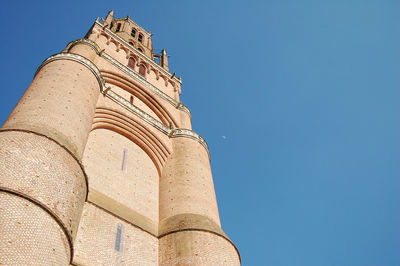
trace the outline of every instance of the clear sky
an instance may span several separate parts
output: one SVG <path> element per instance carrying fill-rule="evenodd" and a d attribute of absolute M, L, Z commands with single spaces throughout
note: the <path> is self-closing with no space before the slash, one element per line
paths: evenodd
<path fill-rule="evenodd" d="M 235 243 L 241 253 L 243 265 L 296 266 L 400 266 L 400 14 L 400 2 L 387 0 L 260 1 L 18 1 L 1 0 L 0 13 L 2 20 L 0 49 L 1 67 L 0 125 L 4 121 L 31 81 L 35 70 L 45 58 L 64 49 L 68 42 L 83 37 L 97 17 L 105 17 L 109 9 L 114 9 L 118 18 L 128 15 L 146 29 L 154 33 L 153 42 L 156 51 L 166 48 L 170 56 L 171 71 L 183 76 L 182 101 L 191 109 L 194 129 L 206 139 L 210 147 L 213 174 L 223 229 Z"/>

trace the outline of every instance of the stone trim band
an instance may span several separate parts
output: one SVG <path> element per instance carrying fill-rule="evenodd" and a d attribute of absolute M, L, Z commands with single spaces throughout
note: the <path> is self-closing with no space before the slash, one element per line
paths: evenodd
<path fill-rule="evenodd" d="M 208 146 L 206 141 L 205 140 L 205 139 L 195 132 L 191 130 L 182 128 L 175 128 L 177 129 L 173 129 L 169 136 L 173 138 L 178 137 L 184 137 L 194 139 L 204 146 L 208 153 L 209 151 Z"/>
<path fill-rule="evenodd" d="M 124 98 L 120 96 L 116 93 L 110 89 L 105 94 L 107 97 L 121 105 L 126 109 L 134 113 L 138 116 L 140 117 L 148 123 L 155 127 L 164 133 L 168 135 L 170 133 L 171 129 L 167 128 L 165 125 L 137 107 L 132 104 Z"/>
<path fill-rule="evenodd" d="M 193 139 L 197 141 L 204 146 L 210 158 L 209 148 L 205 140 L 198 134 L 192 130 L 180 128 L 172 129 L 169 128 L 140 109 L 134 106 L 122 97 L 117 94 L 110 89 L 106 89 L 104 80 L 99 70 L 91 61 L 84 57 L 76 54 L 70 53 L 60 53 L 51 56 L 44 61 L 42 63 L 36 71 L 35 77 L 42 67 L 51 62 L 58 60 L 71 60 L 79 63 L 90 69 L 95 76 L 99 83 L 100 91 L 111 99 L 130 111 L 140 117 L 148 123 L 152 125 L 159 130 L 170 137 L 185 137 Z M 81 39 L 74 42 L 70 45 L 74 45 L 78 43 L 83 43 L 88 44 L 98 51 L 99 49 L 97 45 L 93 45 L 94 43 L 85 39 Z M 109 56 L 103 53 L 102 56 L 109 59 L 114 61 L 126 70 L 133 73 L 137 76 L 137 74 L 129 70 L 113 59 Z M 166 96 L 176 103 L 178 108 L 185 107 L 188 111 L 187 107 L 175 101 L 168 96 Z M 158 91 L 160 91 L 149 83 L 147 84 L 153 87 Z"/>
<path fill-rule="evenodd" d="M 130 44 L 112 31 L 104 26 L 105 25 L 101 23 L 97 20 L 96 19 L 95 24 L 97 24 L 101 27 L 109 34 L 113 36 L 114 38 L 123 43 L 132 50 L 132 48 L 128 45 Z M 169 76 L 173 75 L 172 74 L 157 64 L 150 58 L 144 54 L 141 54 L 146 60 L 149 63 L 156 67 L 157 67 L 157 69 L 163 72 L 164 72 L 165 75 Z M 174 80 L 180 83 L 182 83 L 183 82 L 176 77 L 174 77 Z M 133 49 L 137 52 L 139 52 L 134 46 Z"/>
<path fill-rule="evenodd" d="M 239 252 L 237 248 L 231 240 L 227 237 L 221 234 L 214 231 L 204 229 L 194 228 L 184 228 L 186 229 L 182 229 L 171 231 L 165 234 L 158 236 L 158 239 L 171 234 L 183 232 L 188 231 L 197 231 L 210 233 L 220 237 L 224 239 L 230 243 L 234 248 L 238 256 L 240 263 L 241 261 L 241 257 Z"/>
<path fill-rule="evenodd" d="M 79 63 L 83 65 L 89 69 L 95 76 L 98 81 L 100 88 L 101 92 L 105 90 L 104 81 L 99 70 L 98 69 L 91 61 L 82 56 L 76 54 L 70 53 L 59 53 L 49 57 L 44 61 L 42 63 L 38 68 L 34 75 L 35 77 L 42 67 L 51 62 L 58 60 L 71 60 Z"/>
<path fill-rule="evenodd" d="M 98 55 L 102 57 L 121 70 L 140 83 L 147 88 L 154 92 L 159 96 L 174 106 L 174 107 L 187 113 L 191 116 L 190 109 L 189 111 L 188 107 L 172 98 L 157 88 L 130 69 L 123 65 L 106 53 L 101 51 L 98 45 L 92 41 L 87 39 L 79 39 L 70 43 L 69 46 L 71 48 L 78 44 L 84 44 L 90 46 L 95 50 Z"/>
<path fill-rule="evenodd" d="M 180 128 L 171 129 L 167 127 L 159 121 L 133 105 L 128 101 L 111 90 L 111 89 L 106 91 L 105 95 L 114 101 L 121 105 L 126 109 L 130 111 L 140 117 L 148 123 L 152 125 L 159 130 L 165 134 L 166 134 L 171 138 L 180 137 L 184 137 L 193 139 L 197 141 L 205 147 L 210 159 L 209 149 L 207 143 L 204 138 L 200 136 L 200 135 L 193 131 L 188 129 Z"/>

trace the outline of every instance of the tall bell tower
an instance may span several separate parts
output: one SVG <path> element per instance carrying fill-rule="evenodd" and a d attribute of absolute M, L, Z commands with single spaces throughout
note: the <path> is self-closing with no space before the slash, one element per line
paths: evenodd
<path fill-rule="evenodd" d="M 0 265 L 240 265 L 240 256 L 234 245 L 221 228 L 211 172 L 207 142 L 191 128 L 190 110 L 180 101 L 182 80 L 169 70 L 167 50 L 155 55 L 152 44 L 152 34 L 134 22 L 130 17 L 114 18 L 114 12 L 110 11 L 104 20 L 97 19 L 84 38 L 69 43 L 64 51 L 46 59 L 39 67 L 31 84 L 0 130 Z"/>

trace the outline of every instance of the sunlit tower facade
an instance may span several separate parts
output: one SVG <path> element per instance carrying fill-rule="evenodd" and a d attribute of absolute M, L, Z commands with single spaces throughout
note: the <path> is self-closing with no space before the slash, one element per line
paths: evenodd
<path fill-rule="evenodd" d="M 84 38 L 69 43 L 64 51 L 46 59 L 39 67 L 31 84 L 0 130 L 0 265 L 240 265 L 240 256 L 234 245 L 221 228 L 211 172 L 208 146 L 204 139 L 192 130 L 190 110 L 180 101 L 182 80 L 169 70 L 167 51 L 154 54 L 151 34 L 129 18 L 114 18 L 114 12 L 110 11 L 104 21 L 97 19 Z"/>

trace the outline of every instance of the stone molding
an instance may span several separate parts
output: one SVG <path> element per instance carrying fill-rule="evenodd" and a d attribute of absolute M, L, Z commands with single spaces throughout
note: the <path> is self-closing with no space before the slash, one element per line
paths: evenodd
<path fill-rule="evenodd" d="M 183 213 L 164 219 L 159 222 L 158 233 L 158 237 L 159 239 L 171 234 L 188 231 L 198 231 L 210 233 L 218 236 L 223 238 L 231 244 L 234 248 L 237 254 L 240 262 L 241 258 L 239 251 L 233 242 L 228 238 L 219 225 L 218 225 L 211 219 L 206 216 L 197 214 L 189 213 Z"/>
<path fill-rule="evenodd" d="M 172 138 L 179 137 L 183 137 L 190 138 L 196 140 L 201 144 L 204 146 L 208 153 L 209 153 L 209 151 L 207 143 L 205 140 L 205 139 L 195 132 L 191 130 L 183 128 L 176 128 L 175 130 L 174 128 L 170 134 L 171 139 Z"/>
<path fill-rule="evenodd" d="M 107 90 L 106 94 L 105 95 L 112 100 L 123 106 L 126 109 L 134 113 L 138 116 L 140 117 L 148 123 L 155 127 L 159 130 L 168 135 L 169 134 L 171 130 L 162 123 L 132 104 L 127 100 L 111 90 Z"/>
<path fill-rule="evenodd" d="M 172 129 L 167 127 L 159 121 L 149 115 L 145 112 L 131 104 L 131 103 L 110 89 L 105 92 L 105 94 L 107 97 L 121 105 L 126 109 L 130 111 L 140 117 L 147 122 L 165 134 L 166 134 L 171 138 L 180 137 L 184 137 L 193 139 L 199 142 L 206 150 L 210 158 L 209 149 L 207 143 L 204 138 L 197 133 L 191 130 L 182 128 L 178 128 Z"/>
<path fill-rule="evenodd" d="M 219 225 L 210 218 L 206 216 L 192 213 L 185 213 L 179 214 L 164 219 L 159 222 L 158 230 L 159 238 L 172 232 L 192 229 L 203 230 L 211 231 L 224 237 L 224 238 L 228 238 Z"/>
<path fill-rule="evenodd" d="M 175 100 L 154 86 L 134 71 L 123 65 L 109 55 L 105 53 L 102 53 L 101 56 L 121 70 L 137 81 L 146 88 L 156 93 L 157 95 L 171 104 L 176 108 L 183 111 L 187 113 L 191 116 L 189 109 L 183 104 Z"/>
<path fill-rule="evenodd" d="M 150 234 L 155 237 L 159 236 L 158 235 L 158 231 L 157 224 L 148 218 L 135 211 L 102 193 L 92 188 L 89 190 L 87 203 L 88 202 L 92 204 L 99 208 L 104 210 L 109 213 Z"/>
<path fill-rule="evenodd" d="M 132 49 L 128 42 L 123 39 L 112 31 L 104 26 L 104 25 L 97 20 L 96 19 L 95 24 L 96 24 L 102 28 L 105 31 L 120 42 L 127 46 L 130 50 L 134 50 L 136 53 L 141 55 L 147 62 L 148 63 L 155 67 L 160 71 L 164 73 L 165 75 L 170 77 L 172 74 L 153 61 L 153 60 L 144 54 L 139 52 L 134 46 L 133 49 Z M 181 84 L 183 82 L 182 81 L 175 77 L 173 79 L 177 82 Z"/>
<path fill-rule="evenodd" d="M 100 87 L 100 91 L 104 91 L 105 90 L 104 81 L 99 70 L 98 69 L 91 61 L 84 57 L 77 54 L 71 53 L 59 53 L 49 57 L 44 61 L 42 63 L 38 68 L 34 76 L 36 76 L 38 72 L 39 72 L 41 68 L 51 62 L 58 60 L 71 60 L 79 63 L 83 65 L 89 69 L 95 76 L 98 81 Z"/>
<path fill-rule="evenodd" d="M 84 57 L 73 53 L 60 53 L 51 56 L 42 62 L 35 74 L 35 77 L 42 67 L 53 61 L 60 60 L 70 60 L 75 61 L 89 68 L 96 77 L 99 83 L 101 92 L 108 97 L 144 120 L 162 132 L 170 137 L 185 137 L 193 139 L 199 142 L 206 150 L 210 158 L 208 146 L 205 140 L 198 134 L 192 130 L 180 128 L 173 129 L 169 128 L 145 112 L 131 104 L 125 99 L 114 92 L 110 89 L 106 89 L 104 80 L 99 70 L 91 61 Z M 87 44 L 93 47 L 97 51 L 99 51 L 98 45 L 91 41 L 85 39 L 81 39 L 72 43 L 71 45 L 75 45 L 79 43 Z M 101 56 L 107 59 L 115 61 L 116 64 L 119 64 L 121 68 L 125 68 L 126 71 L 134 73 L 136 75 L 133 71 L 129 70 L 111 57 L 105 54 L 100 52 Z M 179 108 L 185 106 L 166 95 L 164 95 L 175 102 Z M 153 87 L 162 94 L 162 92 L 148 82 L 148 85 Z"/>
<path fill-rule="evenodd" d="M 94 42 L 88 39 L 79 39 L 69 43 L 70 48 L 78 44 L 84 44 L 92 47 L 96 52 L 100 56 L 108 61 L 119 69 L 127 74 L 132 78 L 137 81 L 146 88 L 154 92 L 163 99 L 170 103 L 176 108 L 187 113 L 191 117 L 190 111 L 188 107 L 172 98 L 160 90 L 145 79 L 134 71 L 125 66 L 103 51 L 101 51 L 100 47 Z"/>

